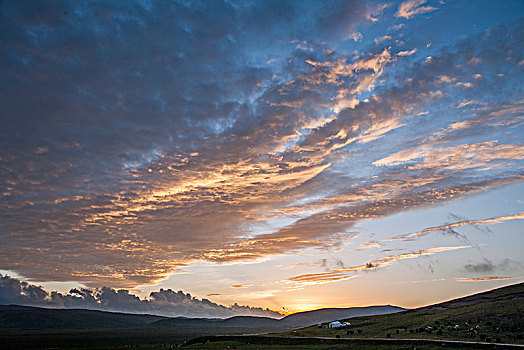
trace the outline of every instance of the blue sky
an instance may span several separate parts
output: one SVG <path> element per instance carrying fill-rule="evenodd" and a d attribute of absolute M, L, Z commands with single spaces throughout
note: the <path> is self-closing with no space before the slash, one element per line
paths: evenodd
<path fill-rule="evenodd" d="M 1 45 L 0 127 L 0 270 L 14 277 L 66 293 L 74 285 L 97 290 L 104 286 L 129 290 L 143 298 L 160 288 L 180 289 L 227 306 L 236 302 L 291 312 L 319 307 L 388 304 L 412 307 L 523 280 L 522 239 L 523 202 L 524 20 L 524 1 L 448 1 L 416 0 L 381 2 L 363 1 L 220 1 L 30 2 L 5 1 L 0 4 Z"/>

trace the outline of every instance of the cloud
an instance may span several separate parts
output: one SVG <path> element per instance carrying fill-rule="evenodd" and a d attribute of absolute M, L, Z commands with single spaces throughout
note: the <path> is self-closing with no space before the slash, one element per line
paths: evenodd
<path fill-rule="evenodd" d="M 424 6 L 429 0 L 408 0 L 403 2 L 399 6 L 395 16 L 398 17 L 409 19 L 414 16 L 420 14 L 426 13 L 434 11 L 438 9 L 432 6 Z"/>
<path fill-rule="evenodd" d="M 469 272 L 481 273 L 486 272 L 493 272 L 496 268 L 490 260 L 484 258 L 484 262 L 479 263 L 475 264 L 466 264 L 464 267 L 465 270 Z"/>
<path fill-rule="evenodd" d="M 399 23 L 401 24 L 394 25 L 389 28 L 391 30 L 398 30 L 404 27 L 406 25 L 403 23 Z"/>
<path fill-rule="evenodd" d="M 496 271 L 513 271 L 522 266 L 519 262 L 507 258 L 495 264 L 490 260 L 485 258 L 483 262 L 472 264 L 468 264 L 464 265 L 463 269 L 468 272 L 475 273 L 490 273 Z"/>
<path fill-rule="evenodd" d="M 294 268 L 306 266 L 313 266 L 317 265 L 323 268 L 327 271 L 329 271 L 331 266 L 340 268 L 344 268 L 345 267 L 343 261 L 339 259 L 329 258 L 323 258 L 325 259 L 321 259 L 311 262 L 295 264 L 289 268 Z"/>
<path fill-rule="evenodd" d="M 478 282 L 491 281 L 508 280 L 513 279 L 520 278 L 522 277 L 490 277 L 474 278 L 470 278 L 464 277 L 466 278 L 457 278 L 455 279 L 459 282 Z"/>
<path fill-rule="evenodd" d="M 380 242 L 376 241 L 371 241 L 363 243 L 360 247 L 360 249 L 373 248 L 379 248 L 383 246 Z"/>
<path fill-rule="evenodd" d="M 396 54 L 399 56 L 409 56 L 414 54 L 417 50 L 416 48 L 414 49 L 413 49 L 409 51 L 401 51 Z"/>
<path fill-rule="evenodd" d="M 513 79 L 522 81 L 517 60 L 505 59 L 522 51 L 522 25 L 501 26 L 434 51 L 428 63 L 414 55 L 395 55 L 407 49 L 394 41 L 388 47 L 352 52 L 340 50 L 333 36 L 356 33 L 372 13 L 365 2 L 313 2 L 306 7 L 300 2 L 255 2 L 233 7 L 230 2 L 153 4 L 149 7 L 130 1 L 123 4 L 110 3 L 41 5 L 37 18 L 29 4 L 6 5 L 0 13 L 5 27 L 2 54 L 2 120 L 0 165 L 0 236 L 0 267 L 40 281 L 78 281 L 93 287 L 131 287 L 154 283 L 198 260 L 232 264 L 311 248 L 334 248 L 352 238 L 358 222 L 441 203 L 522 180 L 522 147 L 518 145 L 523 105 L 518 89 L 511 89 Z M 457 111 L 456 105 L 474 99 L 490 103 Z M 475 73 L 483 76 L 466 90 L 450 82 L 468 82 Z M 415 2 L 407 13 L 421 12 L 425 3 Z M 467 62 L 478 57 L 474 72 Z M 117 297 L 134 300 L 124 293 Z"/>
<path fill-rule="evenodd" d="M 383 35 L 385 36 L 375 38 L 374 41 L 376 45 L 377 45 L 385 41 L 390 40 L 393 38 L 389 35 Z"/>
<path fill-rule="evenodd" d="M 217 304 L 205 299 L 198 299 L 180 291 L 176 292 L 170 289 L 166 290 L 162 289 L 156 292 L 151 292 L 148 299 L 142 299 L 123 289 L 117 290 L 107 287 L 97 289 L 77 288 L 72 289 L 66 295 L 55 291 L 49 293 L 42 288 L 10 277 L 6 275 L 0 275 L 0 304 L 5 305 L 13 304 L 55 308 L 79 308 L 95 310 L 153 314 L 172 317 L 182 316 L 187 317 L 202 317 L 223 318 L 241 315 L 262 316 L 277 318 L 281 317 L 281 313 L 256 307 L 242 306 L 235 304 L 229 307 Z"/>
<path fill-rule="evenodd" d="M 465 101 L 460 103 L 460 104 L 455 107 L 458 109 L 463 108 L 471 104 L 475 103 L 475 101 L 473 100 L 468 100 L 470 101 Z"/>
<path fill-rule="evenodd" d="M 517 214 L 495 217 L 486 219 L 474 220 L 465 220 L 443 225 L 436 226 L 427 228 L 423 230 L 407 234 L 402 235 L 385 240 L 388 241 L 410 241 L 418 239 L 427 235 L 433 232 L 453 232 L 453 228 L 457 227 L 472 226 L 485 225 L 492 224 L 496 224 L 511 220 L 520 220 L 524 219 L 524 212 L 516 213 Z"/>
<path fill-rule="evenodd" d="M 333 270 L 328 272 L 307 274 L 300 275 L 289 278 L 288 281 L 303 284 L 323 284 L 358 277 L 356 272 L 370 270 L 374 270 L 390 264 L 399 260 L 414 258 L 422 256 L 431 255 L 442 252 L 468 248 L 472 246 L 467 246 L 443 247 L 437 247 L 411 252 L 385 256 L 365 264 Z"/>
<path fill-rule="evenodd" d="M 394 166 L 409 163 L 420 163 L 409 165 L 414 169 L 434 168 L 465 169 L 472 168 L 489 169 L 494 163 L 498 163 L 502 160 L 519 160 L 524 159 L 524 146 L 514 145 L 501 145 L 496 141 L 489 141 L 480 143 L 447 147 L 434 147 L 423 145 L 417 149 L 404 150 L 372 163 L 377 166 Z M 461 128 L 455 124 L 455 129 Z"/>

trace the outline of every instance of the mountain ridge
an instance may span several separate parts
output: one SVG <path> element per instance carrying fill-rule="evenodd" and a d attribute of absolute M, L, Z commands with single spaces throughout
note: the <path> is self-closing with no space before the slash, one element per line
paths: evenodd
<path fill-rule="evenodd" d="M 206 328 L 211 327 L 215 329 L 249 329 L 290 328 L 303 327 L 322 322 L 338 319 L 362 316 L 383 314 L 403 311 L 407 309 L 388 305 L 384 306 L 378 306 L 343 308 L 326 308 L 296 313 L 287 316 L 280 319 L 261 316 L 235 316 L 223 319 L 217 318 L 168 317 L 149 314 L 139 314 L 97 310 L 83 309 L 63 309 L 16 305 L 0 305 L 0 330 L 49 330 L 72 329 L 104 329 L 149 328 Z"/>
<path fill-rule="evenodd" d="M 407 309 L 388 305 L 384 306 L 379 305 L 377 306 L 341 308 L 326 308 L 296 313 L 280 319 L 266 317 L 252 316 L 236 316 L 225 319 L 214 319 L 216 320 L 202 319 L 172 318 L 155 321 L 149 326 L 156 327 L 190 327 L 201 326 L 208 324 L 216 328 L 246 327 L 246 323 L 252 328 L 267 328 L 265 327 L 290 328 L 304 327 L 310 325 L 333 320 L 360 316 L 379 315 L 403 311 Z"/>

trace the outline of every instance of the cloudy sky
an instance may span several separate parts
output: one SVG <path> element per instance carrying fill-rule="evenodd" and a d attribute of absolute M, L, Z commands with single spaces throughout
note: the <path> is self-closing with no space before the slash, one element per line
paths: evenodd
<path fill-rule="evenodd" d="M 389 304 L 414 307 L 524 280 L 524 87 L 524 1 L 437 1 L 431 0 L 383 1 L 9 1 L 0 1 L 0 273 L 52 290 L 123 288 L 145 299 L 159 288 L 181 290 L 222 305 L 242 304 L 288 312 L 318 308 Z"/>

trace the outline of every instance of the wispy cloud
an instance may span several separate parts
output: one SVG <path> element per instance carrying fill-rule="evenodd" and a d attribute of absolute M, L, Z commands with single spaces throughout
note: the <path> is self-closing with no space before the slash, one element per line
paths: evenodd
<path fill-rule="evenodd" d="M 360 249 L 373 248 L 379 248 L 383 246 L 382 243 L 381 243 L 377 241 L 370 241 L 363 243 L 360 247 Z"/>
<path fill-rule="evenodd" d="M 400 17 L 408 19 L 416 15 L 431 12 L 437 10 L 438 8 L 428 5 L 424 6 L 429 0 L 408 0 L 401 3 L 398 8 L 397 12 L 395 14 L 396 17 Z"/>
<path fill-rule="evenodd" d="M 385 36 L 378 37 L 374 39 L 375 44 L 377 45 L 381 43 L 392 39 L 393 38 L 389 35 L 383 35 Z"/>
<path fill-rule="evenodd" d="M 454 247 L 437 247 L 411 252 L 385 256 L 362 265 L 360 265 L 334 270 L 328 272 L 307 274 L 292 277 L 288 279 L 289 281 L 304 284 L 320 284 L 333 282 L 353 278 L 358 276 L 355 272 L 370 270 L 374 270 L 382 267 L 396 261 L 406 259 L 435 254 L 442 252 L 468 248 L 472 246 L 456 246 Z"/>
<path fill-rule="evenodd" d="M 312 262 L 300 263 L 294 265 L 289 267 L 290 268 L 294 268 L 308 266 L 319 266 L 328 270 L 330 266 L 334 266 L 340 268 L 344 268 L 344 263 L 339 259 L 333 259 L 323 258 L 325 259 L 320 259 Z"/>
<path fill-rule="evenodd" d="M 469 278 L 466 277 L 462 278 L 457 278 L 455 279 L 459 282 L 475 282 L 494 281 L 507 280 L 520 278 L 522 277 L 489 277 L 473 278 Z"/>
<path fill-rule="evenodd" d="M 246 288 L 251 286 L 253 285 L 248 285 L 241 284 L 237 285 L 232 285 L 229 287 L 234 288 Z"/>
<path fill-rule="evenodd" d="M 500 161 L 506 160 L 508 161 L 524 159 L 524 146 L 514 145 L 504 145 L 500 144 L 496 141 L 489 141 L 480 143 L 447 147 L 434 147 L 423 145 L 418 149 L 401 151 L 372 163 L 377 166 L 393 166 L 408 163 L 416 163 L 409 166 L 413 169 L 440 169 L 447 168 L 451 170 L 462 170 L 476 168 L 487 170 L 494 166 L 499 166 Z"/>
<path fill-rule="evenodd" d="M 488 259 L 484 258 L 482 262 L 465 264 L 463 268 L 466 271 L 472 273 L 491 273 L 495 271 L 514 271 L 523 266 L 517 261 L 510 259 L 503 259 L 502 261 L 495 263 Z"/>
<path fill-rule="evenodd" d="M 470 226 L 486 225 L 491 224 L 496 224 L 511 220 L 520 220 L 524 219 L 524 212 L 520 212 L 515 214 L 490 218 L 486 219 L 472 220 L 465 220 L 443 225 L 436 226 L 427 228 L 423 230 L 386 239 L 386 241 L 412 241 L 418 239 L 427 235 L 433 232 L 448 232 L 452 230 L 457 227 Z"/>

